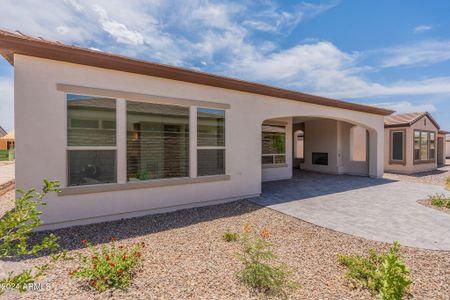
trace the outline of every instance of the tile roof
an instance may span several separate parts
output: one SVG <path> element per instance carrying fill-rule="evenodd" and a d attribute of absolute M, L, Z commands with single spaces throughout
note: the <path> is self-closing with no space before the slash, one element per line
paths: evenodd
<path fill-rule="evenodd" d="M 441 129 L 439 125 L 428 112 L 413 112 L 409 113 L 401 114 L 386 116 L 384 117 L 384 121 L 385 127 L 393 127 L 410 126 L 412 125 L 425 116 L 427 116 L 434 125 L 439 129 Z"/>

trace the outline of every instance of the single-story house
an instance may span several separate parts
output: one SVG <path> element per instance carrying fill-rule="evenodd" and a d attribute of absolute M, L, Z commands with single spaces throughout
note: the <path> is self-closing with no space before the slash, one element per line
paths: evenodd
<path fill-rule="evenodd" d="M 262 181 L 292 178 L 294 168 L 338 174 L 354 174 L 381 178 L 384 171 L 384 117 L 394 112 L 387 109 L 347 102 L 251 82 L 160 64 L 63 44 L 8 31 L 0 31 L 0 53 L 14 67 L 15 81 L 16 183 L 20 188 L 40 187 L 43 178 L 61 180 L 61 193 L 48 196 L 43 212 L 44 229 L 125 218 L 252 197 L 260 195 Z"/>
<path fill-rule="evenodd" d="M 0 150 L 7 150 L 14 149 L 15 145 L 15 135 L 14 131 L 12 131 L 8 133 L 1 137 L 0 138 Z"/>
<path fill-rule="evenodd" d="M 446 150 L 445 139 L 446 131 L 441 130 L 439 125 L 428 112 L 415 112 L 402 114 L 385 116 L 385 171 L 390 172 L 409 174 L 434 170 L 440 165 L 445 164 L 445 156 Z"/>

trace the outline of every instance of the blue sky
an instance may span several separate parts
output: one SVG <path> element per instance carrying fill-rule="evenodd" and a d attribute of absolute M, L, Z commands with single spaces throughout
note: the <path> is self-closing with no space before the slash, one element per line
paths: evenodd
<path fill-rule="evenodd" d="M 0 15 L 0 28 L 13 30 L 81 46 L 200 70 L 351 101 L 392 108 L 400 112 L 429 110 L 445 130 L 450 130 L 450 17 L 450 1 L 443 0 L 425 1 L 406 0 L 390 1 L 331 0 L 327 1 L 225 1 L 203 0 L 182 1 L 170 0 L 103 0 L 83 1 L 79 0 L 49 1 L 2 0 Z M 0 125 L 9 130 L 13 128 L 13 69 L 5 60 L 0 61 Z"/>

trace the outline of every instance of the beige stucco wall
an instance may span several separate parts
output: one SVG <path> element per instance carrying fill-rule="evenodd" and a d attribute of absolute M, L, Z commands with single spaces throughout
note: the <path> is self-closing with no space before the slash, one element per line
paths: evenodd
<path fill-rule="evenodd" d="M 142 188 L 130 190 L 66 196 L 51 195 L 45 200 L 48 204 L 44 209 L 43 218 L 45 225 L 42 229 L 116 219 L 146 214 L 153 212 L 220 201 L 232 200 L 257 195 L 261 192 L 261 182 L 263 175 L 261 164 L 261 125 L 264 120 L 276 118 L 285 118 L 293 116 L 313 116 L 348 121 L 369 128 L 370 150 L 370 161 L 369 172 L 371 176 L 380 177 L 383 173 L 383 116 L 370 114 L 240 92 L 159 78 L 23 56 L 15 54 L 15 118 L 16 140 L 16 185 L 21 188 L 39 187 L 43 178 L 60 180 L 63 187 L 67 185 L 66 162 L 66 132 L 65 93 L 56 90 L 56 84 L 60 83 L 162 96 L 230 104 L 231 108 L 226 111 L 226 173 L 231 176 L 229 180 L 166 187 Z M 270 175 L 264 171 L 265 180 L 272 176 L 280 176 L 280 173 Z M 291 167 L 282 176 L 290 177 Z M 122 147 L 119 152 L 124 153 Z"/>
<path fill-rule="evenodd" d="M 388 128 L 385 129 L 385 165 L 384 167 L 386 172 L 393 172 L 397 173 L 410 174 L 429 171 L 437 168 L 437 160 L 432 163 L 414 163 L 413 154 L 414 130 L 423 130 L 432 131 L 436 133 L 436 154 L 437 152 L 437 134 L 438 130 L 426 115 L 425 117 L 418 121 L 410 127 Z M 405 130 L 406 132 L 405 138 L 406 142 L 405 147 L 405 164 L 393 164 L 389 162 L 390 156 L 390 132 L 393 130 Z M 427 119 L 425 124 L 424 119 Z"/>
<path fill-rule="evenodd" d="M 450 140 L 449 140 L 445 142 L 445 155 L 447 159 L 450 159 Z"/>

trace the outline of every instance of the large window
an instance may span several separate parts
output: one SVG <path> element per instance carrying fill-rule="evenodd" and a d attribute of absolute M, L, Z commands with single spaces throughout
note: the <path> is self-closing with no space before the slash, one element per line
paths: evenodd
<path fill-rule="evenodd" d="M 188 178 L 195 178 L 199 176 L 225 175 L 225 109 L 212 109 L 217 107 L 226 109 L 228 105 L 214 105 L 210 108 L 198 108 L 183 100 L 170 99 L 162 104 L 158 98 L 152 104 L 152 96 L 146 99 L 134 98 L 131 93 L 129 99 L 121 98 L 114 99 L 101 97 L 66 94 L 67 114 L 67 186 L 77 186 L 113 183 L 125 184 L 129 182 L 147 181 L 172 178 L 168 184 L 175 182 L 184 182 Z M 152 182 L 138 186 L 155 186 Z M 155 185 L 163 185 L 166 180 L 162 180 Z"/>
<path fill-rule="evenodd" d="M 70 186 L 116 182 L 116 99 L 92 97 L 68 94 L 67 97 L 67 135 L 68 157 L 68 185 Z"/>
<path fill-rule="evenodd" d="M 199 176 L 218 175 L 225 174 L 225 111 L 221 110 L 201 108 L 197 108 L 197 175 Z"/>
<path fill-rule="evenodd" d="M 262 164 L 282 164 L 286 163 L 286 126 L 282 125 L 277 125 L 263 124 L 262 129 Z"/>
<path fill-rule="evenodd" d="M 404 130 L 400 130 L 398 131 L 391 131 L 391 138 L 390 136 L 391 142 L 390 156 L 392 162 L 404 162 L 405 140 L 405 132 Z"/>
<path fill-rule="evenodd" d="M 162 178 L 185 177 L 189 177 L 189 108 L 185 107 L 128 101 L 127 102 L 127 176 L 129 181 L 158 179 Z"/>
<path fill-rule="evenodd" d="M 415 130 L 414 133 L 414 160 L 418 162 L 423 161 L 435 161 L 435 153 L 436 145 L 435 141 L 436 137 L 434 132 Z"/>

